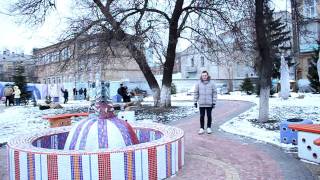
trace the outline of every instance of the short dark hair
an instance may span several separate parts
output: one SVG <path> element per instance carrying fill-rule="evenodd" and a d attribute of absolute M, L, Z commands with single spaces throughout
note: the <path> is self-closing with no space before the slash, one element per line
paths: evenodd
<path fill-rule="evenodd" d="M 204 72 L 203 70 L 201 74 L 204 73 L 209 74 L 205 69 Z"/>

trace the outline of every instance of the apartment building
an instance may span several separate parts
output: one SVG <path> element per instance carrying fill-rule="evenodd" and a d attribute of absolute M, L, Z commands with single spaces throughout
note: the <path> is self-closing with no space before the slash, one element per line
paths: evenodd
<path fill-rule="evenodd" d="M 320 22 L 319 24 L 320 2 L 317 0 L 298 0 L 297 2 L 299 11 L 301 16 L 295 18 L 299 18 L 298 24 L 299 34 L 298 40 L 299 44 L 299 60 L 297 64 L 297 79 L 307 79 L 308 72 L 308 68 L 311 60 L 314 53 L 314 50 L 318 48 L 317 42 L 320 38 Z"/>
<path fill-rule="evenodd" d="M 44 48 L 34 49 L 33 54 L 36 59 L 37 69 L 36 74 L 38 75 L 40 83 L 49 84 L 54 84 L 71 83 L 75 88 L 85 87 L 92 82 L 95 82 L 97 77 L 103 81 L 143 81 L 144 77 L 138 65 L 124 46 L 119 42 L 113 41 L 107 44 L 102 43 L 101 35 L 96 35 L 92 36 L 82 37 L 75 40 L 67 40 Z"/>
<path fill-rule="evenodd" d="M 22 53 L 11 52 L 7 49 L 0 54 L 0 81 L 8 82 L 12 82 L 14 81 L 13 77 L 16 73 L 16 70 L 15 72 L 17 66 L 23 66 L 25 70 L 25 73 L 26 81 L 31 83 L 32 82 L 37 82 L 37 78 L 35 73 L 35 64 L 31 55 L 26 55 Z"/>

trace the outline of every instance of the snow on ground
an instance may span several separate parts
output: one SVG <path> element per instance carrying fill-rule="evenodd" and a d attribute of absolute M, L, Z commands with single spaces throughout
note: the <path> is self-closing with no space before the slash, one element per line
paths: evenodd
<path fill-rule="evenodd" d="M 67 112 L 73 113 L 81 111 L 82 112 L 86 112 L 90 104 L 88 101 L 69 101 L 68 104 L 60 104 L 65 108 L 61 109 L 57 109 L 39 110 L 39 107 L 27 106 L 13 106 L 5 107 L 4 104 L 0 104 L 0 144 L 7 142 L 11 138 L 19 134 L 23 134 L 41 129 L 48 128 L 49 124 L 46 120 L 42 119 L 43 116 L 48 115 L 62 114 Z"/>
<path fill-rule="evenodd" d="M 55 109 L 39 110 L 39 107 L 27 106 L 15 106 L 5 107 L 4 104 L 0 104 L 0 145 L 6 142 L 13 137 L 18 135 L 43 129 L 48 128 L 49 125 L 47 121 L 42 118 L 43 116 L 50 115 L 62 114 L 66 113 L 87 112 L 90 105 L 90 101 L 70 101 L 66 104 L 61 104 L 63 107 L 63 109 Z M 198 111 L 198 109 L 192 107 L 193 103 L 189 101 L 190 102 L 173 102 L 172 105 L 176 106 L 169 109 L 163 110 L 156 109 L 151 106 L 152 102 L 143 102 L 144 106 L 141 108 L 136 110 L 136 119 L 140 121 L 152 122 L 167 123 L 173 121 L 177 121 L 181 119 L 191 115 Z M 78 121 L 82 118 L 76 118 L 72 122 Z"/>
<path fill-rule="evenodd" d="M 243 136 L 248 137 L 264 142 L 269 143 L 285 148 L 290 148 L 294 146 L 280 143 L 280 131 L 272 126 L 278 126 L 281 121 L 291 118 L 296 118 L 309 119 L 318 125 L 320 122 L 320 94 L 302 93 L 292 93 L 288 100 L 284 100 L 278 97 L 278 94 L 274 94 L 274 96 L 270 98 L 269 105 L 269 114 L 270 120 L 278 121 L 278 123 L 264 124 L 263 123 L 263 127 L 253 122 L 257 121 L 259 108 L 259 98 L 255 95 L 246 95 L 245 93 L 237 92 L 233 92 L 229 95 L 218 95 L 218 99 L 222 100 L 236 100 L 249 101 L 255 103 L 256 105 L 244 113 L 232 119 L 221 126 L 220 125 L 220 129 L 227 132 Z M 172 101 L 182 102 L 185 101 L 193 101 L 193 96 L 186 93 L 180 93 L 171 97 Z M 150 98 L 145 100 L 153 100 L 149 97 Z"/>
<path fill-rule="evenodd" d="M 223 130 L 227 132 L 244 136 L 259 140 L 265 142 L 273 144 L 285 148 L 289 148 L 294 146 L 280 143 L 280 130 L 267 130 L 273 128 L 271 127 L 263 128 L 251 121 L 258 119 L 259 103 L 259 98 L 254 95 L 244 95 L 237 92 L 230 95 L 222 96 L 218 99 L 237 100 L 241 100 L 250 101 L 258 104 L 239 116 L 232 119 L 219 127 Z M 276 93 L 273 97 L 269 99 L 269 116 L 270 120 L 280 121 L 292 118 L 296 118 L 309 119 L 313 121 L 313 123 L 320 124 L 320 94 L 303 94 L 291 93 L 291 97 L 287 100 L 282 100 Z M 304 96 L 304 98 L 300 97 Z"/>
<path fill-rule="evenodd" d="M 70 101 L 67 105 L 61 104 L 65 109 L 53 109 L 41 111 L 38 107 L 26 106 L 27 107 L 22 106 L 4 107 L 4 105 L 0 103 L 0 144 L 17 135 L 22 134 L 41 129 L 48 128 L 48 123 L 41 116 L 48 115 L 60 114 L 68 112 L 86 112 L 90 103 L 87 101 Z M 270 120 L 280 121 L 290 118 L 298 118 L 311 119 L 315 123 L 320 124 L 320 94 L 301 94 L 291 93 L 291 97 L 287 100 L 283 100 L 275 94 L 273 98 L 270 98 Z M 290 145 L 280 144 L 280 133 L 278 129 L 271 127 L 278 123 L 266 124 L 261 128 L 261 124 L 255 123 L 258 116 L 258 106 L 255 106 L 244 113 L 232 119 L 224 124 L 220 127 L 223 131 L 256 139 L 259 141 L 270 143 L 281 147 L 288 148 L 293 147 Z M 174 121 L 191 115 L 199 110 L 193 107 L 193 96 L 186 93 L 181 93 L 172 96 L 172 105 L 177 106 L 175 109 L 162 112 L 159 113 L 155 111 L 148 113 L 143 113 L 144 110 L 140 110 L 137 114 L 139 120 L 143 119 L 147 121 L 155 121 L 165 123 L 169 121 Z M 246 95 L 239 92 L 235 92 L 230 95 L 218 95 L 218 99 L 233 100 L 241 100 L 253 102 L 257 104 L 259 103 L 259 98 L 254 95 Z M 152 98 L 150 97 L 145 98 L 143 103 L 144 105 L 151 104 Z"/>

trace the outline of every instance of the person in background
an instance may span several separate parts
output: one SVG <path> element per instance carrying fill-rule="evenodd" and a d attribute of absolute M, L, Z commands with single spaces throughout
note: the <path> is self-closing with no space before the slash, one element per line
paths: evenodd
<path fill-rule="evenodd" d="M 79 91 L 79 95 L 80 97 L 79 96 L 80 100 L 82 99 L 83 89 L 81 87 Z"/>
<path fill-rule="evenodd" d="M 13 93 L 13 91 L 12 87 L 11 87 L 8 85 L 6 85 L 4 89 L 5 102 L 5 106 L 9 106 L 8 105 L 10 106 L 11 102 L 11 97 Z"/>
<path fill-rule="evenodd" d="M 61 87 L 61 91 L 63 94 L 64 99 L 64 103 L 65 105 L 68 101 L 68 90 L 67 89 L 63 90 Z"/>
<path fill-rule="evenodd" d="M 125 91 L 126 93 L 125 86 L 124 88 L 123 83 L 121 83 L 120 86 L 117 91 L 118 95 L 120 95 L 122 98 L 124 102 Z"/>
<path fill-rule="evenodd" d="M 17 106 L 21 105 L 20 104 L 20 98 L 21 92 L 18 86 L 14 86 L 14 93 L 13 91 L 15 104 Z"/>
<path fill-rule="evenodd" d="M 86 100 L 87 94 L 87 89 L 85 87 L 83 91 L 84 95 L 84 99 Z"/>
<path fill-rule="evenodd" d="M 123 96 L 123 102 L 131 102 L 131 99 L 129 94 L 128 93 L 128 87 L 126 86 L 124 86 L 124 90 L 123 94 L 122 98 Z"/>
<path fill-rule="evenodd" d="M 210 134 L 212 133 L 211 127 L 212 121 L 212 109 L 215 108 L 217 97 L 217 91 L 214 82 L 211 80 L 209 75 L 207 71 L 203 71 L 201 74 L 200 80 L 195 86 L 194 101 L 194 105 L 197 109 L 198 104 L 199 105 L 200 115 L 200 129 L 198 133 L 199 134 L 203 134 L 204 132 L 204 125 L 205 111 L 207 114 L 207 133 Z"/>
<path fill-rule="evenodd" d="M 73 96 L 76 96 L 77 94 L 77 89 L 75 88 L 73 88 Z"/>
<path fill-rule="evenodd" d="M 76 88 L 73 88 L 73 97 L 75 101 L 77 98 L 77 94 L 78 92 Z"/>

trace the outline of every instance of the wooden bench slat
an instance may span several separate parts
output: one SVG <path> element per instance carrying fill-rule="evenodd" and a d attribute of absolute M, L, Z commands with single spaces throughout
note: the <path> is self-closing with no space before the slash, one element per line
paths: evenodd
<path fill-rule="evenodd" d="M 290 124 L 288 127 L 291 129 L 299 131 L 308 132 L 320 134 L 320 124 Z"/>
<path fill-rule="evenodd" d="M 64 114 L 60 115 L 48 116 L 43 116 L 43 119 L 51 120 L 58 119 L 65 119 L 73 117 L 86 116 L 90 115 L 88 114 L 90 113 L 75 113 L 71 114 Z"/>

